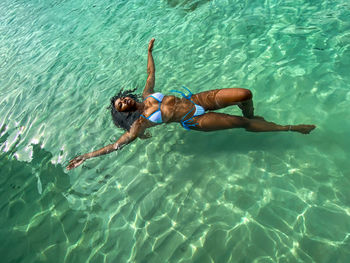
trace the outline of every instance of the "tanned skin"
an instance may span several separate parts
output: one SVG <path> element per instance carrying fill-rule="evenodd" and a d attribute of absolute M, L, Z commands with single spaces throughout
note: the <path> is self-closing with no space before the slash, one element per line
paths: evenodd
<path fill-rule="evenodd" d="M 198 125 L 189 127 L 193 130 L 202 131 L 206 132 L 227 129 L 238 128 L 242 128 L 252 132 L 266 132 L 287 131 L 298 132 L 304 134 L 310 133 L 317 126 L 313 125 L 279 125 L 275 123 L 266 121 L 262 117 L 254 116 L 254 111 L 251 90 L 240 88 L 227 88 L 223 89 L 216 89 L 193 94 L 191 98 L 193 102 L 201 106 L 205 109 L 206 113 L 193 118 L 193 122 Z M 147 78 L 145 87 L 142 95 L 143 99 L 148 98 L 140 103 L 129 97 L 121 98 L 117 99 L 114 105 L 117 111 L 123 112 L 138 111 L 143 115 L 148 117 L 159 108 L 159 103 L 153 98 L 148 96 L 154 93 L 155 79 L 155 67 L 152 52 L 155 39 L 151 38 L 148 47 Z M 98 150 L 78 156 L 71 160 L 66 168 L 70 170 L 77 167 L 88 159 L 113 152 L 132 142 L 137 138 L 145 138 L 144 133 L 146 129 L 160 124 L 154 123 L 140 116 L 132 125 L 129 131 L 125 132 L 116 142 L 108 145 Z M 161 114 L 163 123 L 180 122 L 187 113 L 193 109 L 193 103 L 187 99 L 173 96 L 165 96 L 162 101 L 161 106 Z M 212 111 L 224 108 L 233 105 L 237 105 L 242 111 L 243 117 L 239 116 L 213 112 Z M 187 118 L 191 118 L 192 113 Z"/>

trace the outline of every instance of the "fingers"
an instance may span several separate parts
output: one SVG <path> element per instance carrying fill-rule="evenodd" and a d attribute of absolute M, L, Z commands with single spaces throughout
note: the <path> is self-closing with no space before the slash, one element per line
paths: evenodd
<path fill-rule="evenodd" d="M 75 157 L 71 160 L 68 162 L 78 161 L 84 159 L 84 157 L 80 155 L 81 156 L 77 156 Z"/>
<path fill-rule="evenodd" d="M 74 165 L 73 164 L 69 164 L 66 168 L 68 170 L 72 170 L 70 169 L 75 168 L 73 167 Z"/>
<path fill-rule="evenodd" d="M 67 170 L 70 170 L 77 167 L 81 164 L 82 164 L 82 161 L 78 162 L 73 162 L 66 167 Z"/>
<path fill-rule="evenodd" d="M 69 165 L 74 164 L 72 163 L 76 162 L 78 157 L 75 157 L 75 158 L 69 161 Z"/>
<path fill-rule="evenodd" d="M 76 167 L 76 161 L 77 163 L 76 158 L 72 159 L 70 162 L 69 160 L 69 164 L 66 168 L 67 170 L 71 170 L 71 169 Z"/>
<path fill-rule="evenodd" d="M 70 160 L 68 166 L 65 168 L 68 170 L 70 170 L 77 167 L 84 162 L 84 159 L 80 156 L 75 157 L 74 159 Z"/>

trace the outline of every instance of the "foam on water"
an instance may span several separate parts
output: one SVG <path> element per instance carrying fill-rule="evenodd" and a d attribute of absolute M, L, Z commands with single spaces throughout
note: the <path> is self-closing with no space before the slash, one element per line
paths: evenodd
<path fill-rule="evenodd" d="M 87 1 L 5 1 L 0 2 L 0 215 L 0 253 L 4 262 L 315 262 L 346 262 L 350 256 L 350 235 L 349 124 L 348 111 L 350 104 L 350 5 L 345 1 L 240 1 L 236 0 L 216 1 L 174 1 L 108 0 L 101 2 Z M 136 87 L 140 94 L 145 84 L 147 45 L 150 38 L 155 36 L 156 90 L 166 93 L 185 84 L 194 92 L 217 88 L 240 86 L 253 90 L 256 114 L 281 124 L 304 123 L 317 124 L 317 129 L 309 136 L 292 133 L 248 133 L 242 130 L 231 130 L 212 133 L 188 132 L 175 123 L 152 128 L 152 139 L 137 141 L 118 152 L 88 161 L 80 168 L 68 173 L 63 168 L 75 155 L 93 150 L 115 141 L 123 132 L 114 127 L 107 109 L 109 99 L 122 87 Z M 241 114 L 237 107 L 222 111 L 233 114 Z"/>

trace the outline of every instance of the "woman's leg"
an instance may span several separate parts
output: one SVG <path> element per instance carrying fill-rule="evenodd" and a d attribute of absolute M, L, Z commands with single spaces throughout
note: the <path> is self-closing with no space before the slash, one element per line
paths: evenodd
<path fill-rule="evenodd" d="M 192 100 L 197 104 L 201 105 L 206 110 L 215 110 L 227 107 L 233 105 L 238 105 L 242 111 L 244 117 L 251 118 L 254 116 L 254 111 L 252 99 L 252 94 L 250 90 L 241 88 L 228 88 L 226 89 L 219 89 L 202 92 L 193 95 Z"/>
<path fill-rule="evenodd" d="M 195 130 L 206 131 L 206 132 L 226 129 L 239 128 L 243 128 L 248 131 L 255 132 L 263 132 L 286 131 L 293 131 L 301 133 L 306 134 L 310 133 L 315 127 L 315 125 L 279 125 L 272 122 L 267 122 L 261 117 L 250 119 L 243 117 L 219 113 L 210 112 L 203 115 L 195 117 L 193 120 L 193 123 L 199 123 L 195 126 L 192 126 L 191 129 Z"/>

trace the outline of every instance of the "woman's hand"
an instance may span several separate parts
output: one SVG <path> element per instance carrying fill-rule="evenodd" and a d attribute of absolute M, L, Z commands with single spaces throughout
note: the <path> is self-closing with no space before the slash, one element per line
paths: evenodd
<path fill-rule="evenodd" d="M 83 163 L 87 158 L 83 155 L 79 156 L 78 156 L 73 159 L 69 162 L 69 165 L 65 168 L 68 170 L 70 170 L 77 167 Z"/>
<path fill-rule="evenodd" d="M 150 52 L 152 52 L 153 46 L 153 44 L 155 40 L 155 38 L 152 38 L 149 43 L 148 50 Z"/>

